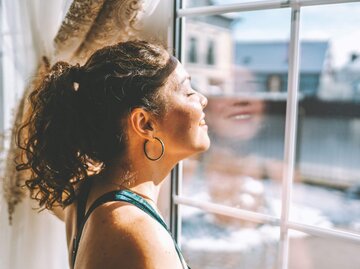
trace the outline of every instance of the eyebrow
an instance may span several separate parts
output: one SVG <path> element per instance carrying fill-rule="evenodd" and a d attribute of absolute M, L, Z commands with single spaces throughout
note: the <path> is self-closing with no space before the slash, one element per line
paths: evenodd
<path fill-rule="evenodd" d="M 189 75 L 182 79 L 181 83 L 180 81 L 181 84 L 184 83 L 188 78 L 191 82 L 191 76 Z"/>

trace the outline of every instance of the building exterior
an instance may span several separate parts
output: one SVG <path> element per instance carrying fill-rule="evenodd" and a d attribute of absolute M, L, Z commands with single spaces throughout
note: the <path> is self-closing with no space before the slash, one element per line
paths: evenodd
<path fill-rule="evenodd" d="M 242 74 L 247 73 L 250 80 L 246 83 L 256 91 L 263 92 L 287 92 L 288 62 L 288 51 L 289 43 L 282 41 L 264 41 L 248 42 L 238 41 L 235 46 L 235 64 L 234 75 L 235 91 L 244 91 L 238 85 L 244 85 Z M 316 97 L 322 75 L 329 67 L 329 58 L 328 53 L 329 45 L 327 41 L 302 41 L 300 48 L 300 92 L 306 97 Z"/>
<path fill-rule="evenodd" d="M 222 94 L 232 92 L 234 83 L 233 84 L 232 71 L 234 54 L 233 49 L 233 43 L 231 31 L 231 26 L 234 19 L 221 15 L 216 15 L 212 16 L 191 18 L 187 18 L 185 25 L 185 37 L 184 48 L 186 48 L 185 55 L 185 62 L 186 68 L 192 78 L 193 87 L 206 94 Z"/>

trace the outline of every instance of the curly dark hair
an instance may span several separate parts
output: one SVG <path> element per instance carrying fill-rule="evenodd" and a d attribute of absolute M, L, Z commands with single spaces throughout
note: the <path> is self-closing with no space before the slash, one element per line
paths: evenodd
<path fill-rule="evenodd" d="M 20 127 L 17 134 L 17 144 L 23 153 L 17 161 L 17 171 L 30 171 L 30 177 L 26 182 L 26 186 L 30 189 L 32 198 L 38 200 L 40 206 L 51 210 L 54 205 L 65 207 L 73 202 L 76 197 L 75 184 L 94 173 L 94 167 L 103 170 L 114 158 L 123 156 L 126 150 L 126 128 L 124 120 L 134 108 L 141 107 L 160 117 L 164 111 L 165 105 L 159 94 L 159 90 L 176 67 L 178 61 L 161 46 L 142 41 L 128 41 L 105 47 L 95 52 L 82 67 L 78 65 L 73 66 L 65 62 L 58 62 L 52 67 L 39 86 L 29 95 L 30 105 L 30 113 L 28 119 Z"/>

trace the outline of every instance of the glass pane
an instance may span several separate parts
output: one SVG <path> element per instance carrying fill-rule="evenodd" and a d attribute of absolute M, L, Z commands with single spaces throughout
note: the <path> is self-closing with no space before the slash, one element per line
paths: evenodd
<path fill-rule="evenodd" d="M 352 269 L 358 269 L 360 264 L 360 256 L 358 255 L 360 248 L 360 244 L 347 242 L 341 240 L 322 238 L 317 237 L 294 231 L 294 232 L 290 238 L 289 259 L 289 264 L 288 268 L 295 269 L 337 269 L 341 268 Z"/>
<path fill-rule="evenodd" d="M 183 212 L 181 246 L 184 256 L 189 266 L 193 269 L 270 269 L 275 268 L 278 253 L 279 235 L 279 228 L 274 226 L 258 224 L 204 212 L 198 209 L 185 206 L 181 206 L 181 211 Z M 238 227 L 244 227 L 239 230 Z"/>
<path fill-rule="evenodd" d="M 300 91 L 303 97 L 300 103 L 298 123 L 297 157 L 298 181 L 294 188 L 294 197 L 291 209 L 291 219 L 320 226 L 338 228 L 348 231 L 360 233 L 360 95 L 360 49 L 358 41 L 360 34 L 360 3 L 348 4 L 323 6 L 319 7 L 307 7 L 302 9 L 301 24 L 301 48 Z"/>
<path fill-rule="evenodd" d="M 198 199 L 258 212 L 280 216 L 281 183 L 283 167 L 283 161 L 287 72 L 287 52 L 290 20 L 289 8 L 275 11 L 250 12 L 237 14 L 237 19 L 221 16 L 214 16 L 187 18 L 184 35 L 185 67 L 191 76 L 193 87 L 208 96 L 208 105 L 205 110 L 211 143 L 210 149 L 205 153 L 184 161 L 183 195 Z M 277 41 L 273 41 L 275 36 L 279 37 Z M 228 22 L 226 26 L 220 22 Z M 275 34 L 268 33 L 271 29 Z M 257 38 L 253 35 L 257 32 Z"/>

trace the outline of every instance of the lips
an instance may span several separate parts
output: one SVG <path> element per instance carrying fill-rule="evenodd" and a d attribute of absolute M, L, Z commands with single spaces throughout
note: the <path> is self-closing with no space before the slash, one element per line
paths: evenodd
<path fill-rule="evenodd" d="M 201 119 L 199 123 L 200 126 L 202 126 L 206 125 L 205 116 L 205 115 L 203 112 Z"/>
<path fill-rule="evenodd" d="M 252 115 L 248 113 L 240 113 L 236 114 L 233 114 L 227 117 L 230 119 L 235 120 L 248 120 L 252 118 Z"/>
<path fill-rule="evenodd" d="M 202 119 L 199 124 L 200 126 L 205 125 L 206 125 L 206 121 L 203 119 Z"/>

